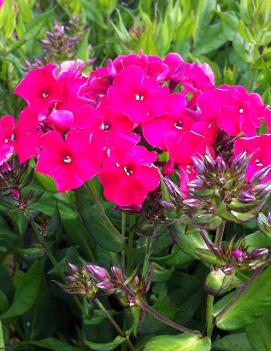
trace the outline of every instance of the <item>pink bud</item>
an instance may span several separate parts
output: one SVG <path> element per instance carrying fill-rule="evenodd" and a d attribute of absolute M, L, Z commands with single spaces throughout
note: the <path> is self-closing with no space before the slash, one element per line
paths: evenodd
<path fill-rule="evenodd" d="M 54 109 L 50 114 L 48 118 L 48 119 L 54 126 L 57 129 L 61 132 L 65 132 L 69 130 L 74 120 L 74 116 L 72 112 L 67 110 L 60 110 Z"/>
<path fill-rule="evenodd" d="M 232 258 L 237 261 L 242 262 L 244 257 L 244 253 L 243 250 L 242 250 L 238 248 L 237 248 L 233 250 L 232 254 Z"/>
<path fill-rule="evenodd" d="M 110 292 L 110 290 L 112 290 L 114 286 L 113 285 L 110 281 L 102 281 L 104 282 L 100 282 L 96 284 L 96 287 L 106 292 Z"/>
<path fill-rule="evenodd" d="M 110 279 L 110 275 L 108 274 L 107 270 L 102 267 L 92 264 L 88 264 L 86 265 L 85 266 L 86 270 L 92 275 L 94 279 L 101 280 L 108 280 Z"/>
<path fill-rule="evenodd" d="M 15 189 L 11 189 L 11 196 L 14 198 L 12 199 L 19 200 L 20 196 L 20 191 L 19 190 L 14 188 Z"/>
<path fill-rule="evenodd" d="M 71 274 L 72 272 L 72 274 L 77 272 L 78 270 L 78 269 L 74 264 L 68 263 L 68 267 Z"/>

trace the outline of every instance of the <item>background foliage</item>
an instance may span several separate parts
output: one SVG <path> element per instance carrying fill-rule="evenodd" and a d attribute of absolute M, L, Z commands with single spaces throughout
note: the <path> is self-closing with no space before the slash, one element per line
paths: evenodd
<path fill-rule="evenodd" d="M 80 18 L 79 39 L 72 54 L 58 52 L 52 59 L 57 63 L 65 59 L 79 58 L 97 66 L 105 64 L 108 58 L 141 50 L 145 53 L 163 56 L 170 51 L 179 52 L 187 61 L 208 62 L 216 73 L 217 83 L 241 84 L 260 93 L 267 104 L 270 100 L 271 88 L 271 0 L 155 0 L 124 1 L 110 0 L 5 0 L 0 12 L 0 110 L 2 115 L 8 113 L 17 117 L 23 102 L 13 94 L 13 89 L 25 73 L 27 59 L 32 65 L 36 58 L 44 60 L 46 55 L 40 41 L 46 39 L 46 32 L 53 31 L 54 20 L 67 26 L 74 15 Z M 110 217 L 118 231 L 123 230 L 121 214 L 113 210 L 102 199 L 97 184 L 91 194 L 92 201 L 86 198 L 86 189 L 66 194 L 56 194 L 46 179 L 36 179 L 32 190 L 42 198 L 30 208 L 35 212 L 35 220 L 44 226 L 44 236 L 38 237 L 35 233 L 26 212 L 15 209 L 0 201 L 0 317 L 2 324 L 0 331 L 0 348 L 6 346 L 8 350 L 47 350 L 64 351 L 125 349 L 104 316 L 93 303 L 80 300 L 65 294 L 55 281 L 61 282 L 68 261 L 77 263 L 91 261 L 106 267 L 110 261 L 118 263 L 117 253 L 122 249 L 121 244 L 113 234 L 106 215 Z M 140 264 L 145 257 L 149 258 L 154 271 L 154 281 L 149 301 L 159 312 L 192 328 L 204 329 L 205 319 L 204 313 L 206 296 L 202 288 L 209 269 L 202 263 L 195 259 L 195 247 L 205 246 L 196 236 L 188 240 L 180 227 L 178 233 L 182 243 L 182 252 L 173 242 L 166 229 L 153 227 L 151 223 L 142 223 L 139 216 L 126 216 L 126 228 L 134 228 L 134 240 L 128 248 L 128 271 Z M 253 287 L 226 317 L 219 322 L 215 334 L 212 350 L 235 351 L 262 351 L 271 349 L 271 325 L 270 316 L 271 292 L 271 274 L 270 269 L 265 272 L 265 280 L 257 281 Z M 149 343 L 146 351 L 160 350 L 161 345 L 167 345 L 163 350 L 210 350 L 209 341 L 185 340 L 169 336 L 160 342 L 156 339 Z M 238 239 L 249 233 L 246 243 L 255 246 L 271 247 L 271 239 L 258 232 L 256 222 L 244 226 L 228 225 L 226 231 L 230 239 L 234 233 Z M 151 336 L 177 333 L 149 316 L 138 327 L 139 335 L 137 344 L 139 351 Z M 138 322 L 138 315 L 124 310 L 113 297 L 102 301 L 117 320 L 124 321 L 126 329 L 133 335 Z M 154 241 L 150 252 L 148 237 L 155 232 L 161 233 Z M 259 306 L 253 303 L 254 294 L 263 294 L 259 298 L 263 303 Z M 218 312 L 223 302 L 215 306 Z"/>

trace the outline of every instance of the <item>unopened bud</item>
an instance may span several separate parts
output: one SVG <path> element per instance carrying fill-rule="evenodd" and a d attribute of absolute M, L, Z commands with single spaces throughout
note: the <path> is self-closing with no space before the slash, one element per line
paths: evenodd
<path fill-rule="evenodd" d="M 215 161 L 216 168 L 219 173 L 224 173 L 226 171 L 227 167 L 225 162 L 222 158 L 221 156 L 218 156 Z"/>
<path fill-rule="evenodd" d="M 215 295 L 216 295 L 222 290 L 223 284 L 225 277 L 225 273 L 220 270 L 217 270 L 210 272 L 207 277 L 205 284 L 205 288 L 208 293 L 208 294 Z"/>
<path fill-rule="evenodd" d="M 106 269 L 105 269 L 102 267 L 92 264 L 87 264 L 86 263 L 85 268 L 91 275 L 94 279 L 101 280 L 109 280 L 110 278 L 110 276 Z"/>
<path fill-rule="evenodd" d="M 19 190 L 14 188 L 15 189 L 11 189 L 11 196 L 12 196 L 14 200 L 19 200 L 20 196 L 20 191 Z"/>
<path fill-rule="evenodd" d="M 230 265 L 227 265 L 223 267 L 222 270 L 226 275 L 232 275 L 234 272 L 234 267 Z"/>
<path fill-rule="evenodd" d="M 114 279 L 120 282 L 124 281 L 124 274 L 122 269 L 115 266 L 112 266 L 111 269 L 112 275 Z"/>
<path fill-rule="evenodd" d="M 73 264 L 72 263 L 68 263 L 68 268 L 71 274 L 73 274 L 78 272 L 78 268 Z"/>
<path fill-rule="evenodd" d="M 253 175 L 251 179 L 251 183 L 256 184 L 260 183 L 261 182 L 267 177 L 271 170 L 271 166 L 269 164 L 268 166 L 263 168 L 259 170 Z"/>
<path fill-rule="evenodd" d="M 251 256 L 252 258 L 256 259 L 261 258 L 259 259 L 266 257 L 269 253 L 269 249 L 267 248 L 257 248 L 252 251 Z"/>
<path fill-rule="evenodd" d="M 240 262 L 242 262 L 244 258 L 245 254 L 244 251 L 238 248 L 237 248 L 235 249 L 234 249 L 232 253 L 232 257 L 235 261 Z"/>
<path fill-rule="evenodd" d="M 198 199 L 188 198 L 190 199 L 187 199 L 183 200 L 183 204 L 191 208 L 196 209 L 200 209 L 201 207 L 201 201 Z"/>
<path fill-rule="evenodd" d="M 256 201 L 256 197 L 252 194 L 248 192 L 244 191 L 239 194 L 239 198 L 240 202 L 247 203 Z"/>
<path fill-rule="evenodd" d="M 103 281 L 98 283 L 97 282 L 96 287 L 104 291 L 105 292 L 109 292 L 114 288 L 113 284 L 109 281 Z"/>

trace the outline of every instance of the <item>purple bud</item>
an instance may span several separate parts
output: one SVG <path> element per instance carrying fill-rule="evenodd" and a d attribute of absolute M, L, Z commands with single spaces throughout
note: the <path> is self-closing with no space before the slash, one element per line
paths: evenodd
<path fill-rule="evenodd" d="M 240 202 L 247 203 L 256 201 L 256 197 L 250 193 L 245 191 L 244 191 L 239 194 L 239 198 Z"/>
<path fill-rule="evenodd" d="M 271 224 L 271 212 L 269 212 L 267 218 L 269 223 Z"/>
<path fill-rule="evenodd" d="M 115 266 L 112 266 L 111 269 L 112 275 L 115 280 L 120 281 L 124 281 L 124 276 L 123 271 L 122 269 Z"/>
<path fill-rule="evenodd" d="M 14 198 L 12 199 L 19 200 L 20 196 L 20 191 L 18 189 L 14 188 L 15 189 L 11 189 L 11 196 Z"/>
<path fill-rule="evenodd" d="M 263 168 L 259 170 L 253 175 L 251 179 L 251 183 L 259 183 L 263 181 L 270 172 L 271 170 L 271 165 L 267 165 L 269 166 Z"/>
<path fill-rule="evenodd" d="M 258 198 L 259 196 L 259 198 L 267 196 L 271 191 L 271 184 L 260 184 L 256 186 L 255 186 L 253 190 L 253 194 Z"/>
<path fill-rule="evenodd" d="M 162 207 L 168 210 L 173 210 L 175 209 L 175 205 L 171 202 L 169 201 L 161 200 L 159 201 Z"/>
<path fill-rule="evenodd" d="M 85 267 L 87 271 L 91 274 L 94 279 L 101 280 L 110 280 L 110 276 L 106 269 L 105 269 L 102 267 L 92 264 L 86 264 Z"/>
<path fill-rule="evenodd" d="M 227 167 L 225 162 L 222 158 L 221 156 L 218 156 L 215 161 L 216 168 L 219 173 L 224 173 L 226 171 Z"/>
<path fill-rule="evenodd" d="M 73 264 L 72 263 L 68 263 L 68 267 L 71 274 L 77 273 L 78 272 L 78 268 Z"/>
<path fill-rule="evenodd" d="M 256 248 L 258 249 L 254 249 L 251 254 L 251 257 L 255 259 L 260 258 L 263 256 L 265 256 L 269 254 L 269 249 L 265 248 Z"/>
<path fill-rule="evenodd" d="M 197 190 L 202 190 L 204 186 L 204 180 L 202 179 L 198 178 L 188 183 L 189 188 L 193 188 Z"/>
<path fill-rule="evenodd" d="M 191 208 L 196 209 L 200 209 L 201 207 L 201 201 L 198 199 L 188 198 L 190 199 L 185 199 L 183 202 L 183 204 Z"/>
<path fill-rule="evenodd" d="M 202 160 L 194 156 L 193 155 L 192 160 L 193 164 L 198 173 L 202 173 L 204 169 L 204 165 Z"/>
<path fill-rule="evenodd" d="M 114 287 L 112 283 L 109 281 L 102 281 L 104 282 L 100 282 L 96 284 L 96 287 L 106 292 L 110 292 L 113 288 Z"/>
<path fill-rule="evenodd" d="M 238 248 L 237 248 L 233 250 L 232 254 L 232 258 L 237 261 L 240 262 L 242 262 L 244 257 L 244 253 L 243 250 L 242 250 Z"/>
<path fill-rule="evenodd" d="M 228 265 L 224 266 L 222 270 L 225 274 L 230 275 L 232 275 L 234 272 L 234 267 L 230 266 L 231 265 Z"/>

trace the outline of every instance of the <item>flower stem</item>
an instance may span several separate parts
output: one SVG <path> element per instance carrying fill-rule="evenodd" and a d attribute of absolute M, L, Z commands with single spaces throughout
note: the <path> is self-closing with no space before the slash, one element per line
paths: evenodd
<path fill-rule="evenodd" d="M 122 212 L 122 217 L 121 226 L 121 230 L 122 240 L 124 244 L 125 242 L 126 226 L 126 214 L 123 210 Z M 124 271 L 125 269 L 125 255 L 124 250 L 122 250 L 121 255 L 122 263 L 122 267 Z"/>
<path fill-rule="evenodd" d="M 127 264 L 128 272 L 130 273 L 132 269 L 133 265 L 133 258 L 134 240 L 134 235 L 135 229 L 134 227 L 136 222 L 136 218 L 135 215 L 131 215 L 130 220 L 130 224 L 128 240 L 127 260 Z"/>
<path fill-rule="evenodd" d="M 210 339 L 212 334 L 213 328 L 213 312 L 214 296 L 208 294 L 207 299 L 206 319 L 207 329 L 207 335 Z"/>
<path fill-rule="evenodd" d="M 118 237 L 118 239 L 122 239 L 121 233 L 118 230 L 111 221 L 107 215 L 103 206 L 96 194 L 93 184 L 91 182 L 87 182 L 86 185 L 88 191 L 98 210 L 101 216 L 107 223 L 110 228 L 116 237 Z"/>
<path fill-rule="evenodd" d="M 215 246 L 220 247 L 222 243 L 224 231 L 226 222 L 223 219 L 221 223 L 218 227 L 216 231 L 215 239 L 214 244 Z"/>
<path fill-rule="evenodd" d="M 190 329 L 175 322 L 162 315 L 146 303 L 143 301 L 141 301 L 139 305 L 139 306 L 143 311 L 147 312 L 160 321 L 165 324 L 175 329 L 185 333 L 202 336 L 200 332 L 195 330 Z"/>
<path fill-rule="evenodd" d="M 126 342 L 130 350 L 136 351 L 135 350 L 135 349 L 129 338 L 129 336 L 126 336 L 112 316 L 108 312 L 104 306 L 100 301 L 99 299 L 95 298 L 94 301 L 100 309 L 106 316 L 112 325 L 119 334 L 121 336 L 125 338 L 126 338 Z"/>

